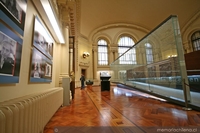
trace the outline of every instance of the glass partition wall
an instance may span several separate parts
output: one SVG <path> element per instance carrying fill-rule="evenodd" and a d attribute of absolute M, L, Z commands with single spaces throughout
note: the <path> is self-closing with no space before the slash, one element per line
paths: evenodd
<path fill-rule="evenodd" d="M 111 70 L 113 71 L 111 77 L 111 82 L 115 82 L 127 85 L 148 92 L 176 101 L 180 101 L 185 104 L 186 98 L 189 103 L 194 105 L 200 107 L 200 98 L 191 96 L 190 89 L 186 84 L 189 84 L 187 74 L 185 62 L 182 42 L 179 24 L 177 16 L 170 16 L 147 35 L 143 38 L 137 43 L 114 61 L 110 66 Z M 120 60 L 122 59 L 131 58 L 130 55 L 131 49 L 135 49 L 136 53 L 136 64 L 122 64 Z"/>

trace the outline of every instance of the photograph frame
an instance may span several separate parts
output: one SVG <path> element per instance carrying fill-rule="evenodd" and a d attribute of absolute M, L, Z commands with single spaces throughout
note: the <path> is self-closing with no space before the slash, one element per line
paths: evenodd
<path fill-rule="evenodd" d="M 19 83 L 20 69 L 21 61 L 21 57 L 23 40 L 20 35 L 15 32 L 9 27 L 5 23 L 4 21 L 0 19 L 0 84 L 11 83 Z M 9 53 L 5 54 L 4 50 L 6 50 L 6 48 Z M 6 66 L 4 67 L 4 64 Z"/>
<path fill-rule="evenodd" d="M 11 4 L 11 0 L 4 0 L 0 0 L 0 9 L 1 7 L 0 14 L 2 19 L 7 23 L 14 29 L 23 36 L 23 33 L 25 24 L 26 12 L 27 4 L 27 0 L 12 0 L 14 2 L 12 3 Z"/>
<path fill-rule="evenodd" d="M 42 83 L 40 82 L 47 83 L 52 82 L 52 70 L 53 64 L 52 66 L 52 61 L 48 58 L 42 53 L 37 49 L 34 47 L 32 50 L 32 54 L 30 62 L 30 77 L 29 75 L 30 79 L 29 82 L 32 83 Z M 51 69 L 48 70 L 50 71 L 48 75 L 46 75 L 46 70 L 47 72 L 46 68 L 47 69 L 46 65 L 47 63 L 49 67 L 50 66 Z"/>
<path fill-rule="evenodd" d="M 33 46 L 35 47 L 51 60 L 53 59 L 53 46 L 54 48 L 53 40 L 52 36 L 50 34 L 47 29 L 42 23 L 38 17 L 39 16 L 35 16 L 34 22 L 33 35 Z"/>

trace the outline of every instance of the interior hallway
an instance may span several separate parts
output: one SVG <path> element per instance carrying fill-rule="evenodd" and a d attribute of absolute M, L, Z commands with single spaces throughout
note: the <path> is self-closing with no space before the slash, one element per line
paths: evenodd
<path fill-rule="evenodd" d="M 181 106 L 175 105 L 163 100 L 135 90 L 129 90 L 113 86 L 110 87 L 110 91 L 101 91 L 101 86 L 94 86 L 91 88 L 86 88 L 85 90 L 81 90 L 78 87 L 75 91 L 75 97 L 71 104 L 72 105 L 62 107 L 57 111 L 48 123 L 44 129 L 44 133 L 54 133 L 55 127 L 72 126 L 77 128 L 75 129 L 81 129 L 81 127 L 111 127 L 118 126 L 116 127 L 130 128 L 129 132 L 142 133 L 152 133 L 157 132 L 162 128 L 177 130 L 187 132 L 184 130 L 189 130 L 193 132 L 200 132 L 200 112 L 192 110 L 193 111 L 184 111 Z M 63 133 L 63 131 L 68 129 L 63 129 L 62 132 Z M 59 132 L 59 130 L 55 132 Z"/>

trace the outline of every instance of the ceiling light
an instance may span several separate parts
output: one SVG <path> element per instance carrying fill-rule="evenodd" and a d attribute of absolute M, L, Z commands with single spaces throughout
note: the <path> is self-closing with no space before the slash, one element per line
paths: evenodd
<path fill-rule="evenodd" d="M 47 16 L 48 16 L 49 20 L 50 21 L 53 28 L 60 42 L 61 43 L 65 43 L 63 36 L 59 27 L 55 16 L 52 9 L 50 4 L 49 1 L 50 0 L 40 0 L 45 11 Z"/>

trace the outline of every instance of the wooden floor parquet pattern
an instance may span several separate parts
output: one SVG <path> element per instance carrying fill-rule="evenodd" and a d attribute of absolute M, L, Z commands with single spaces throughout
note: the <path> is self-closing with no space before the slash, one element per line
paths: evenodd
<path fill-rule="evenodd" d="M 103 118 L 108 124 L 107 126 L 135 126 L 132 122 L 125 117 L 119 112 L 114 108 L 111 106 L 101 98 L 101 96 L 89 89 L 86 91 L 88 95 L 91 99 L 98 110 L 100 114 Z"/>
<path fill-rule="evenodd" d="M 54 133 L 55 127 L 66 127 L 64 126 L 78 127 L 130 127 L 123 129 L 123 132 L 146 133 L 152 133 L 157 132 L 162 128 L 166 128 L 176 130 L 180 130 L 186 132 L 185 130 L 189 128 L 194 132 L 200 132 L 200 112 L 192 110 L 193 111 L 187 111 L 183 110 L 181 106 L 176 105 L 168 103 L 168 102 L 150 95 L 140 92 L 136 90 L 129 90 L 112 86 L 111 87 L 110 91 L 101 91 L 100 86 L 94 86 L 91 88 L 86 88 L 85 90 L 81 90 L 77 88 L 75 91 L 75 97 L 71 104 L 72 105 L 62 107 L 56 112 L 44 129 L 44 133 Z M 122 131 L 120 128 L 120 132 Z"/>

